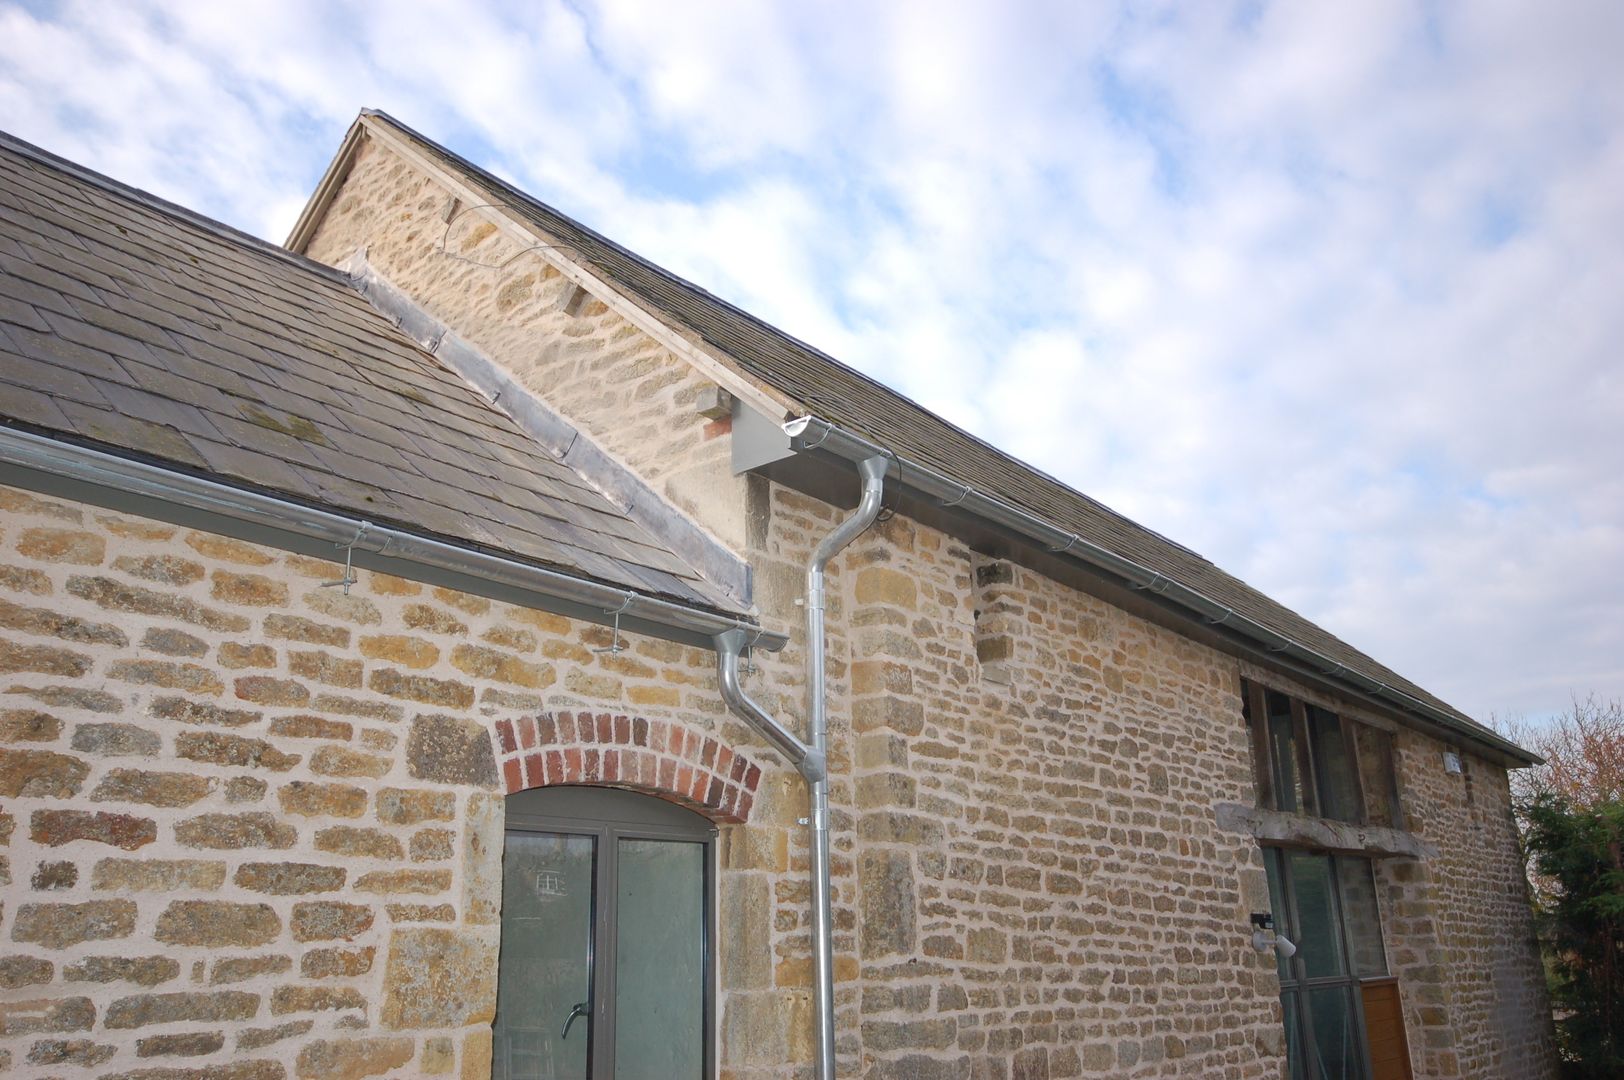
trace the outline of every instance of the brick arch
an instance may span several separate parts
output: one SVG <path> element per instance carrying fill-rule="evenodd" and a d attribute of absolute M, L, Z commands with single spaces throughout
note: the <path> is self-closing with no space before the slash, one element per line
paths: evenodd
<path fill-rule="evenodd" d="M 644 792 L 690 808 L 720 823 L 742 823 L 747 820 L 761 776 L 759 765 L 718 741 L 672 721 L 609 714 L 561 712 L 497 721 L 498 762 L 507 793 L 551 785 L 574 784 L 612 786 Z"/>

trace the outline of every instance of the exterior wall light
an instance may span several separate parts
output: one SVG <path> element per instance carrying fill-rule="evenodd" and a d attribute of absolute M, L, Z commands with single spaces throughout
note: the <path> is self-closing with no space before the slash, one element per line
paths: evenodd
<path fill-rule="evenodd" d="M 1261 953 L 1265 953 L 1271 948 L 1275 949 L 1283 959 L 1289 959 L 1296 954 L 1297 948 L 1294 943 L 1274 929 L 1272 913 L 1252 913 L 1251 922 L 1255 928 L 1252 935 L 1252 948 Z"/>

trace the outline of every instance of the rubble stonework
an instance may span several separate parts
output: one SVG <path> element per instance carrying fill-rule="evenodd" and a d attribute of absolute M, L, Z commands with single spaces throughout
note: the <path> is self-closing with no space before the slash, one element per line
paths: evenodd
<path fill-rule="evenodd" d="M 842 1073 L 880 1077 L 1279 1076 L 1285 1060 L 1274 960 L 1251 949 L 1248 915 L 1271 904 L 1256 840 L 1219 826 L 1219 805 L 1253 805 L 1252 762 L 1238 693 L 1241 674 L 1390 730 L 1393 720 L 1220 653 L 1021 567 L 972 552 L 950 537 L 895 516 L 862 539 L 832 567 L 828 616 L 838 1040 Z M 367 138 L 308 251 L 336 264 L 364 246 L 369 263 L 750 561 L 765 624 L 798 628 L 801 579 L 812 548 L 844 511 L 764 480 L 730 475 L 726 427 L 690 408 L 711 383 L 694 368 L 596 299 L 579 302 L 574 283 L 473 212 L 458 219 L 442 254 L 443 214 L 455 195 L 391 148 Z M 1389 962 L 1399 976 L 1415 1075 L 1517 1078 L 1552 1075 L 1550 1028 L 1502 770 L 1466 752 L 1470 785 L 1438 768 L 1444 743 L 1403 729 L 1397 764 L 1415 850 L 1438 854 L 1377 863 Z M 797 1077 L 810 1057 L 810 951 L 799 781 L 736 727 L 729 745 L 764 762 L 760 797 L 747 826 L 722 830 L 721 1064 L 730 1078 Z M 804 715 L 799 636 L 781 655 L 759 658 L 749 692 L 779 716 Z"/>
<path fill-rule="evenodd" d="M 729 1080 L 801 1079 L 811 1057 L 812 982 L 803 781 L 721 704 L 711 652 L 363 570 L 345 590 L 339 564 L 11 488 L 0 488 L 0 1067 L 41 1078 L 70 1068 L 112 1077 L 185 1074 L 229 1080 L 376 1075 L 488 1077 L 500 929 L 504 796 L 549 783 L 606 783 L 654 792 L 718 823 L 717 997 L 719 1070 Z M 902 516 L 889 516 L 830 566 L 827 603 L 837 1043 L 841 1075 L 887 1078 L 1280 1077 L 1285 1055 L 1274 959 L 1252 950 L 1249 915 L 1270 906 L 1260 847 L 1224 808 L 1254 804 L 1250 742 L 1239 698 L 1242 675 L 1391 731 L 1394 720 L 1228 655 Z M 797 631 L 782 654 L 751 656 L 745 689 L 794 730 L 804 717 L 800 588 L 812 549 L 846 511 L 760 477 L 731 476 L 728 422 L 694 410 L 713 383 L 621 316 L 471 211 L 440 246 L 454 194 L 381 143 L 366 140 L 309 247 L 334 264 L 365 246 L 369 263 L 751 563 L 763 625 Z M 1378 863 L 1378 896 L 1417 1076 L 1551 1076 L 1550 1028 L 1502 769 L 1466 751 L 1463 776 L 1441 769 L 1443 742 L 1398 728 L 1398 776 L 1411 842 Z"/>
<path fill-rule="evenodd" d="M 412 1075 L 488 1076 L 501 886 L 501 731 L 535 730 L 537 716 L 635 713 L 639 725 L 701 748 L 740 738 L 719 723 L 709 652 L 623 634 L 624 653 L 601 654 L 609 629 L 360 570 L 348 596 L 323 584 L 341 577 L 341 565 L 0 487 L 0 619 L 5 620 L 0 699 L 0 1050 L 23 1075 L 67 1065 L 116 1076 L 162 1065 L 224 1078 L 366 1076 L 397 1067 Z M 234 583 L 248 573 L 273 585 L 242 588 Z M 183 641 L 184 667 L 169 659 Z"/>

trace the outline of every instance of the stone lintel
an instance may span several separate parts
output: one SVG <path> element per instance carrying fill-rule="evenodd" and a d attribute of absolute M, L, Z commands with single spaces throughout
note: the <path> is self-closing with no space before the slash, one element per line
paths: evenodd
<path fill-rule="evenodd" d="M 1411 858 L 1421 860 L 1437 857 L 1437 849 L 1410 832 L 1386 827 L 1354 824 L 1221 802 L 1215 809 L 1216 824 L 1223 831 L 1250 835 L 1261 842 L 1279 846 L 1320 849 L 1379 858 L 1386 857 Z"/>

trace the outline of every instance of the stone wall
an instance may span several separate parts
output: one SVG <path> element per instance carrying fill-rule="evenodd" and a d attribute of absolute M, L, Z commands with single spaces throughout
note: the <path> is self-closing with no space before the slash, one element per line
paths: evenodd
<path fill-rule="evenodd" d="M 1444 767 L 1445 744 L 1407 731 L 1399 739 L 1399 774 L 1409 828 L 1438 848 L 1437 857 L 1420 864 L 1387 863 L 1381 869 L 1393 925 L 1401 932 L 1402 954 L 1398 965 L 1417 1075 L 1453 1077 L 1537 1077 L 1554 1075 L 1555 1053 L 1550 1007 L 1532 927 L 1528 885 L 1517 841 L 1506 774 L 1501 767 L 1462 751 L 1463 774 L 1453 776 Z"/>
<path fill-rule="evenodd" d="M 1535 940 L 1528 887 L 1511 809 L 1506 770 L 1460 747 L 1404 727 L 1342 695 L 1330 694 L 1292 678 L 1248 664 L 1241 666 L 1246 677 L 1394 735 L 1396 777 L 1406 828 L 1428 853 L 1424 859 L 1394 857 L 1375 862 L 1377 890 L 1389 971 L 1398 977 L 1413 1070 L 1416 1077 L 1525 1078 L 1555 1077 L 1557 1071 L 1551 1012 Z M 1451 776 L 1443 766 L 1445 750 L 1462 753 L 1464 774 Z"/>
<path fill-rule="evenodd" d="M 593 652 L 609 643 L 608 629 L 364 571 L 346 595 L 340 565 L 0 487 L 0 1066 L 22 1074 L 248 1078 L 407 1075 L 488 1076 L 500 899 L 503 773 L 510 738 L 534 740 L 538 723 L 593 717 L 572 741 L 597 743 L 598 720 L 605 720 L 604 759 L 648 751 L 655 766 L 642 786 L 734 823 L 751 814 L 760 768 L 715 755 L 745 735 L 721 723 L 708 652 L 624 634 L 622 654 Z M 706 790 L 664 783 L 664 763 L 691 768 Z M 732 864 L 751 865 L 751 843 L 724 839 Z M 584 771 L 551 782 L 597 779 Z"/>
<path fill-rule="evenodd" d="M 1217 654 L 1022 568 L 981 559 L 950 538 L 898 518 L 860 540 L 851 553 L 851 731 L 854 749 L 857 928 L 851 947 L 860 959 L 858 1007 L 848 1019 L 860 1035 L 862 1074 L 882 1077 L 1275 1076 L 1282 1041 L 1269 964 L 1249 947 L 1247 916 L 1263 883 L 1260 852 L 1248 839 L 1218 832 L 1210 807 L 1250 794 L 1249 756 L 1234 667 Z M 978 630 L 990 621 L 999 633 L 997 682 L 988 682 L 977 659 Z"/>
<path fill-rule="evenodd" d="M 1268 909 L 1267 885 L 1255 841 L 1217 828 L 1215 806 L 1253 801 L 1249 745 L 1237 695 L 1241 673 L 1391 730 L 1393 722 L 1225 656 L 1018 567 L 986 559 L 943 534 L 895 518 L 864 536 L 832 569 L 828 600 L 838 1046 L 843 1076 L 957 1078 L 1279 1076 L 1285 1060 L 1273 962 L 1250 948 L 1249 912 Z M 704 377 L 529 254 L 496 271 L 448 258 L 439 251 L 450 194 L 379 144 L 367 142 L 309 252 L 337 262 L 364 245 L 372 265 L 525 381 L 540 396 L 751 561 L 764 620 L 775 628 L 799 628 L 801 575 L 811 549 L 842 511 L 779 486 L 727 475 L 727 429 L 692 412 Z M 1446 854 L 1436 861 L 1381 863 L 1381 897 L 1392 966 L 1401 974 L 1417 1075 L 1549 1076 L 1549 1028 L 1504 800 L 1504 776 L 1473 760 L 1473 787 L 1433 776 L 1439 744 L 1409 732 L 1400 738 L 1402 781 L 1417 831 Z M 720 1058 L 728 1080 L 784 1080 L 808 1076 L 811 983 L 802 785 L 745 729 L 720 719 L 708 674 L 696 670 L 651 701 L 763 764 L 748 824 L 721 830 Z M 747 690 L 795 728 L 804 714 L 800 635 L 780 656 L 758 658 Z M 451 231 L 451 253 L 496 267 L 523 248 L 467 213 Z M 504 766 L 509 786 L 532 776 L 519 727 Z"/>

